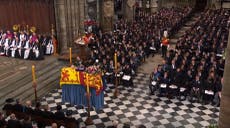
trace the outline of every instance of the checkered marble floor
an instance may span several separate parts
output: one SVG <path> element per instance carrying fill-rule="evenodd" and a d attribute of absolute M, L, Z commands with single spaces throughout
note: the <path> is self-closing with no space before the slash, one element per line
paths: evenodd
<path fill-rule="evenodd" d="M 139 126 L 140 124 L 144 124 L 148 128 L 166 128 L 181 127 L 196 128 L 205 127 L 211 124 L 216 124 L 218 120 L 219 114 L 219 108 L 211 105 L 204 105 L 197 103 L 191 103 L 187 100 L 183 101 L 180 101 L 176 99 L 169 99 L 164 97 L 160 97 L 153 95 L 149 95 L 149 90 L 148 86 L 149 80 L 149 75 L 145 74 L 138 73 L 136 77 L 133 79 L 134 87 L 125 87 L 120 84 L 119 89 L 120 95 L 116 98 L 113 97 L 114 88 L 113 85 L 109 84 L 105 92 L 105 104 L 103 109 L 95 111 L 94 109 L 91 109 L 91 116 L 93 120 L 94 125 L 87 126 L 87 128 L 103 128 L 112 125 L 112 120 L 117 120 L 119 123 L 118 127 L 122 127 L 124 123 L 130 124 L 132 128 Z M 80 121 L 81 128 L 86 127 L 84 122 L 87 116 L 86 109 L 76 106 L 71 105 L 68 103 L 61 103 L 61 89 L 56 89 L 51 92 L 42 98 L 42 104 L 48 104 L 54 113 L 57 104 L 61 104 L 64 110 L 73 110 L 74 114 L 73 116 Z"/>

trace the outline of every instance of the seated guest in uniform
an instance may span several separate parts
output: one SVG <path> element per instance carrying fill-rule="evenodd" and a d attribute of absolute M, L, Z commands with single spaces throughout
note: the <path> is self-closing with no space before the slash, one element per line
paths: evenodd
<path fill-rule="evenodd" d="M 209 103 L 213 102 L 214 94 L 215 85 L 215 81 L 214 72 L 210 72 L 209 76 L 208 77 L 204 82 L 205 82 L 204 84 L 203 99 L 205 104 L 209 104 Z"/>
<path fill-rule="evenodd" d="M 159 90 L 159 83 L 160 85 L 159 81 L 162 74 L 161 73 L 161 69 L 159 65 L 157 69 L 155 68 L 153 72 L 151 73 L 150 78 L 150 85 L 149 83 L 150 92 L 153 96 L 154 94 L 154 93 L 158 88 Z"/>
<path fill-rule="evenodd" d="M 122 71 L 124 75 L 123 74 L 122 80 L 122 84 L 125 86 L 133 86 L 132 75 L 132 71 L 131 67 L 127 64 L 124 68 L 123 71 Z"/>
<path fill-rule="evenodd" d="M 197 74 L 195 78 L 192 82 L 191 85 L 190 100 L 192 102 L 194 102 L 194 100 L 200 101 L 201 99 L 202 85 L 201 80 L 200 82 L 200 78 Z"/>
<path fill-rule="evenodd" d="M 167 89 L 168 91 L 168 86 L 170 83 L 170 79 L 168 75 L 168 72 L 164 72 L 164 73 L 163 77 L 160 77 L 160 80 L 159 80 L 161 84 L 160 83 L 159 92 L 160 93 L 159 96 L 166 96 L 168 94 Z"/>
<path fill-rule="evenodd" d="M 182 83 L 182 79 L 183 75 L 181 69 L 179 68 L 177 68 L 177 70 L 175 74 L 171 80 L 171 85 L 169 85 L 168 90 L 168 97 L 171 98 L 175 98 L 173 97 L 178 96 L 179 90 L 178 90 L 180 87 Z"/>
<path fill-rule="evenodd" d="M 215 93 L 214 100 L 215 106 L 218 106 L 219 108 L 221 99 L 221 94 L 223 83 L 223 81 L 224 79 L 220 77 L 218 78 L 217 79 L 217 80 L 215 84 Z"/>

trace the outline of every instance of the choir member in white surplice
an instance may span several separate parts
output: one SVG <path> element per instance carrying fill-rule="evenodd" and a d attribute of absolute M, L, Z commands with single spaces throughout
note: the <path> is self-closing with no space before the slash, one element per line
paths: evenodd
<path fill-rule="evenodd" d="M 34 60 L 35 58 L 38 59 L 40 54 L 38 46 L 38 41 L 36 41 L 33 46 L 33 53 L 35 56 Z"/>
<path fill-rule="evenodd" d="M 6 39 L 4 45 L 4 53 L 6 56 L 10 56 L 8 55 L 9 53 L 9 51 L 12 40 L 10 36 L 9 38 Z"/>
<path fill-rule="evenodd" d="M 25 39 L 26 41 L 26 36 L 23 31 L 21 31 L 19 37 L 20 42 L 24 41 Z"/>
<path fill-rule="evenodd" d="M 4 55 L 4 46 L 6 38 L 5 39 L 6 35 L 7 34 L 3 34 L 0 41 L 0 55 Z"/>
<path fill-rule="evenodd" d="M 10 46 L 11 56 L 11 57 L 15 57 L 15 52 L 17 48 L 16 43 L 17 40 L 18 42 L 18 38 L 16 36 L 15 39 L 14 38 Z"/>
<path fill-rule="evenodd" d="M 24 59 L 28 59 L 30 53 L 31 47 L 30 42 L 31 44 L 31 40 L 30 39 L 26 41 L 24 49 L 25 49 L 24 54 Z"/>
<path fill-rule="evenodd" d="M 54 46 L 53 43 L 52 38 L 50 38 L 48 44 L 46 46 L 46 54 L 49 55 L 53 54 L 54 50 Z"/>

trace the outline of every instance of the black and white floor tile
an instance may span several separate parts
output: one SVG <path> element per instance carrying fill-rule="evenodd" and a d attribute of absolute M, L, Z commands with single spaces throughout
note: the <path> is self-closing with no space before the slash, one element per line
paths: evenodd
<path fill-rule="evenodd" d="M 140 124 L 144 124 L 148 128 L 169 128 L 180 127 L 197 128 L 209 126 L 211 124 L 216 124 L 218 120 L 219 114 L 219 108 L 211 105 L 204 105 L 197 103 L 191 103 L 187 100 L 183 101 L 180 101 L 176 99 L 169 99 L 165 97 L 160 97 L 153 95 L 149 95 L 149 90 L 148 86 L 149 80 L 149 75 L 140 73 L 138 73 L 136 77 L 133 79 L 134 87 L 125 87 L 120 84 L 119 89 L 120 95 L 116 98 L 113 97 L 114 88 L 113 85 L 109 84 L 105 92 L 105 104 L 103 109 L 95 111 L 93 108 L 91 111 L 91 116 L 95 125 L 86 126 L 84 122 L 87 116 L 86 109 L 76 106 L 71 105 L 68 103 L 62 103 L 61 98 L 61 89 L 54 90 L 42 98 L 42 105 L 48 104 L 53 112 L 57 104 L 61 104 L 64 110 L 73 110 L 74 114 L 73 116 L 80 121 L 81 128 L 87 127 L 88 128 L 103 128 L 112 125 L 112 120 L 117 120 L 119 123 L 118 127 L 122 127 L 124 123 L 128 124 L 133 128 L 137 128 Z"/>

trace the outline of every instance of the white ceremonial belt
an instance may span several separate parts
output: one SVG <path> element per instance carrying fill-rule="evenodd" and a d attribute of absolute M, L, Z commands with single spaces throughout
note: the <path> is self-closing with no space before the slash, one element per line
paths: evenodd
<path fill-rule="evenodd" d="M 107 72 L 104 74 L 108 75 L 112 75 L 112 73 Z"/>
<path fill-rule="evenodd" d="M 155 86 L 157 82 L 156 81 L 152 81 L 151 84 Z"/>
<path fill-rule="evenodd" d="M 127 75 L 125 75 L 121 78 L 124 80 L 125 80 L 129 81 L 131 78 L 131 76 Z"/>
<path fill-rule="evenodd" d="M 118 74 L 115 76 L 119 77 L 122 75 Z"/>
<path fill-rule="evenodd" d="M 150 47 L 150 50 L 156 50 L 156 48 L 152 47 Z"/>
<path fill-rule="evenodd" d="M 170 85 L 169 87 L 172 89 L 176 89 L 178 87 L 175 85 Z"/>
<path fill-rule="evenodd" d="M 183 92 L 187 89 L 182 87 L 181 87 L 180 90 L 180 92 Z"/>
<path fill-rule="evenodd" d="M 221 54 L 216 54 L 216 56 L 220 57 L 224 56 Z"/>
<path fill-rule="evenodd" d="M 205 94 L 212 95 L 214 95 L 214 92 L 213 91 L 205 90 Z"/>
<path fill-rule="evenodd" d="M 161 84 L 160 87 L 162 88 L 166 88 L 167 85 L 165 84 Z"/>

